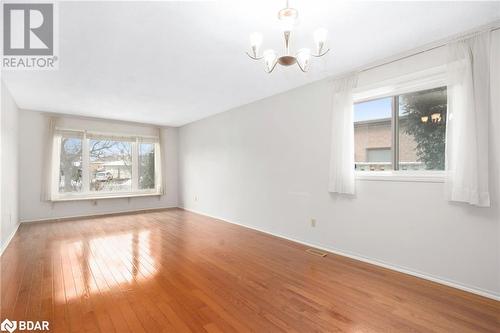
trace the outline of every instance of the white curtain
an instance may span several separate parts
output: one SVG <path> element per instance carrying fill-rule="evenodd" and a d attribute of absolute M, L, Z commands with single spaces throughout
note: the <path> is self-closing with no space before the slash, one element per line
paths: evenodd
<path fill-rule="evenodd" d="M 446 191 L 448 200 L 468 203 L 473 205 L 490 207 L 490 200 L 488 186 L 488 135 L 490 99 L 490 72 L 489 68 L 490 38 L 489 32 L 448 44 L 447 80 L 448 110 L 446 142 Z"/>
<path fill-rule="evenodd" d="M 330 157 L 330 165 L 329 192 L 348 194 L 355 194 L 354 153 L 354 134 L 353 111 L 353 90 L 357 84 L 357 75 L 354 75 L 334 81 L 333 92 L 332 127 Z"/>
<path fill-rule="evenodd" d="M 165 133 L 166 129 L 160 127 L 158 130 L 159 143 L 158 141 L 159 148 L 158 150 L 160 156 L 156 158 L 155 163 L 155 168 L 158 172 L 156 180 L 157 182 L 157 188 L 158 192 L 162 194 L 166 194 L 166 177 L 164 174 L 164 170 L 166 170 L 166 166 L 165 143 Z"/>
<path fill-rule="evenodd" d="M 42 182 L 41 201 L 52 201 L 52 190 L 54 179 L 54 174 L 53 170 L 54 160 L 56 157 L 54 142 L 56 140 L 55 135 L 55 129 L 57 121 L 57 117 L 47 117 L 48 128 L 46 135 L 44 139 L 44 155 L 42 169 Z"/>

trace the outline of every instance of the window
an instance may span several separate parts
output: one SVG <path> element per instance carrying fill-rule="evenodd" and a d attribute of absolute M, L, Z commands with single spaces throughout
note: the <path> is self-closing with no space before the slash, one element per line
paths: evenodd
<path fill-rule="evenodd" d="M 150 143 L 141 143 L 139 146 L 139 189 L 151 189 L 155 187 L 155 148 L 154 144 Z"/>
<path fill-rule="evenodd" d="M 355 127 L 355 154 L 356 170 L 368 171 L 385 170 L 392 170 L 392 133 L 391 129 L 392 123 L 392 98 L 384 98 L 356 104 L 355 105 L 354 115 Z"/>
<path fill-rule="evenodd" d="M 82 188 L 82 138 L 75 135 L 62 135 L 60 143 L 59 176 L 58 188 L 60 193 L 81 192 Z"/>
<path fill-rule="evenodd" d="M 357 171 L 377 171 L 398 170 L 405 171 L 444 170 L 447 98 L 446 100 L 446 87 L 419 91 L 356 103 L 354 107 L 355 167 Z"/>
<path fill-rule="evenodd" d="M 132 191 L 132 159 L 131 142 L 124 141 L 102 140 L 89 140 L 90 174 L 90 191 L 112 192 L 123 191 Z"/>
<path fill-rule="evenodd" d="M 53 199 L 60 200 L 79 198 L 95 198 L 119 196 L 129 196 L 149 194 L 157 194 L 161 193 L 159 154 L 159 138 L 131 137 L 120 137 L 89 133 L 82 131 L 75 131 L 56 129 L 56 142 L 58 156 L 57 160 L 59 165 L 53 169 L 59 172 L 57 179 L 58 185 L 53 187 Z"/>
<path fill-rule="evenodd" d="M 371 148 L 367 149 L 367 162 L 370 163 L 380 162 L 389 161 L 391 160 L 391 151 L 390 147 L 386 148 Z"/>
<path fill-rule="evenodd" d="M 445 156 L 445 139 L 446 133 L 447 99 L 446 87 L 410 93 L 399 96 L 398 124 L 399 134 L 397 142 L 399 147 L 399 170 L 444 170 Z"/>

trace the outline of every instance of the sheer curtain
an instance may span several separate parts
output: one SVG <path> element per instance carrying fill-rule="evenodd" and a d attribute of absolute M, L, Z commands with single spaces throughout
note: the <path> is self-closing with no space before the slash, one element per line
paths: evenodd
<path fill-rule="evenodd" d="M 486 207 L 490 207 L 490 202 L 488 186 L 488 135 L 490 99 L 490 72 L 489 68 L 490 38 L 489 32 L 448 44 L 448 59 L 447 70 L 448 118 L 446 140 L 446 192 L 448 200 L 468 203 L 474 205 Z"/>
<path fill-rule="evenodd" d="M 334 82 L 333 91 L 332 130 L 331 138 L 330 159 L 329 192 L 348 194 L 355 194 L 354 145 L 353 101 L 353 90 L 357 84 L 357 75 L 353 75 L 340 79 Z"/>
<path fill-rule="evenodd" d="M 158 151 L 160 156 L 155 159 L 156 170 L 159 170 L 157 178 L 157 191 L 163 195 L 167 194 L 166 193 L 166 176 L 163 171 L 166 170 L 166 166 L 165 145 L 166 134 L 163 132 L 167 130 L 159 126 L 158 131 L 159 143 L 159 147 Z"/>
<path fill-rule="evenodd" d="M 41 201 L 52 201 L 52 189 L 54 178 L 53 166 L 56 162 L 55 160 L 57 157 L 55 153 L 54 141 L 56 140 L 55 135 L 55 129 L 57 121 L 57 117 L 47 117 L 48 129 L 45 137 L 44 148 L 44 156 L 42 168 L 42 180 Z"/>

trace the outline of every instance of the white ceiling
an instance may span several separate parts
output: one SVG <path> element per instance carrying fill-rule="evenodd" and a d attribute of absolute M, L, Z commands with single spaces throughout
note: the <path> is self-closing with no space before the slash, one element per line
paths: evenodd
<path fill-rule="evenodd" d="M 276 19 L 276 12 L 284 6 L 284 1 L 270 0 L 171 2 L 72 2 L 60 3 L 60 65 L 58 71 L 3 72 L 4 79 L 20 108 L 175 126 L 179 126 L 316 80 L 350 70 L 363 65 L 490 22 L 500 18 L 500 2 L 350 2 L 290 0 L 291 5 L 299 10 L 300 24 L 293 38 L 292 47 L 312 47 L 312 33 L 316 27 L 323 26 L 329 30 L 329 44 L 332 50 L 326 57 L 314 60 L 312 71 L 304 75 L 297 67 L 287 68 L 279 67 L 270 75 L 264 72 L 262 63 L 251 61 L 243 52 L 247 50 L 249 33 L 260 30 L 264 35 L 263 47 L 280 50 L 282 46 L 281 35 Z"/>

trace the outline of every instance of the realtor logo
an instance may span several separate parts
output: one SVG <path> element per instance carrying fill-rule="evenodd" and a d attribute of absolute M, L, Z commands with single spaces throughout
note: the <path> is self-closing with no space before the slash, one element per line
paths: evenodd
<path fill-rule="evenodd" d="M 35 4 L 4 4 L 3 19 L 4 17 L 4 55 L 53 55 L 53 33 L 54 29 L 53 20 L 53 4 L 42 3 L 44 4 L 33 3 Z"/>
<path fill-rule="evenodd" d="M 3 3 L 3 50 L 2 69 L 55 69 L 57 62 L 56 48 L 57 44 L 56 4 L 54 3 L 20 3 L 17 2 L 13 3 Z"/>
<path fill-rule="evenodd" d="M 9 319 L 5 319 L 0 325 L 0 330 L 3 331 L 7 331 L 11 333 L 15 331 L 17 327 L 17 325 L 16 321 L 10 321 Z"/>

